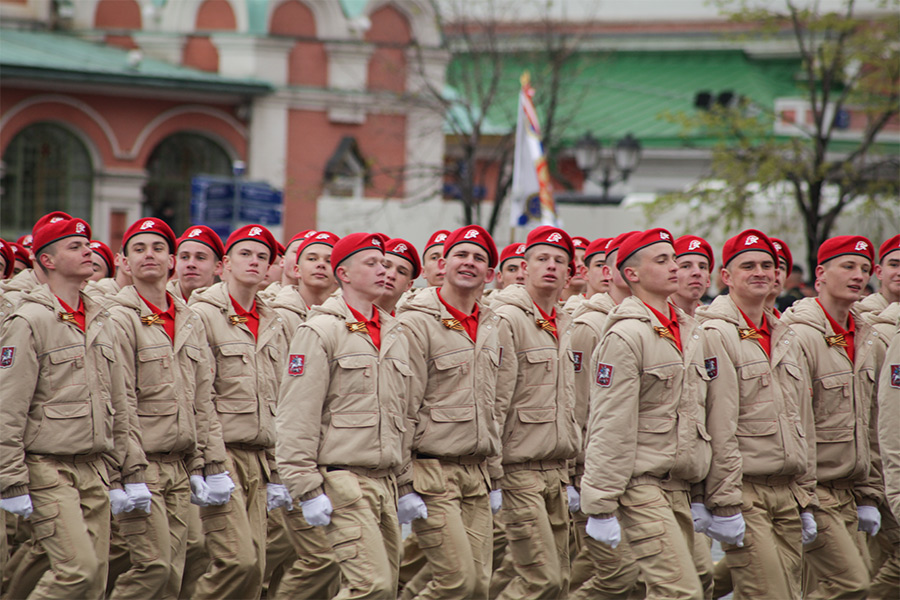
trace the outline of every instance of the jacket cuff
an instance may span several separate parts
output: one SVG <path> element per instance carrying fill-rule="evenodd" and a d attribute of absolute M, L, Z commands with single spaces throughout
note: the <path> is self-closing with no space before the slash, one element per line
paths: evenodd
<path fill-rule="evenodd" d="M 416 492 L 415 491 L 413 486 L 410 482 L 410 484 L 406 484 L 398 487 L 398 499 L 410 493 Z"/>
<path fill-rule="evenodd" d="M 877 507 L 878 503 L 874 499 L 867 497 L 861 497 L 857 502 L 857 506 L 872 506 Z"/>
<path fill-rule="evenodd" d="M 732 516 L 742 513 L 740 505 L 735 505 L 733 506 L 726 506 L 716 507 L 711 509 L 711 513 L 715 516 L 723 517 Z"/>
<path fill-rule="evenodd" d="M 304 494 L 299 497 L 299 501 L 302 502 L 306 501 L 311 500 L 325 493 L 323 486 L 319 486 L 311 491 Z"/>
<path fill-rule="evenodd" d="M 122 483 L 126 484 L 137 483 L 145 483 L 145 471 L 142 467 L 138 469 L 135 469 L 132 473 L 122 478 Z M 114 487 L 112 484 L 110 487 Z"/>
<path fill-rule="evenodd" d="M 189 472 L 189 476 L 203 476 L 203 469 L 197 469 Z"/>
<path fill-rule="evenodd" d="M 211 463 L 206 463 L 203 469 L 203 474 L 207 476 L 224 473 L 226 471 L 225 462 L 213 462 Z"/>
<path fill-rule="evenodd" d="M 278 484 L 282 483 L 281 479 L 277 472 L 271 470 L 268 483 Z"/>
<path fill-rule="evenodd" d="M 616 512 L 613 512 L 609 513 L 601 513 L 589 515 L 587 516 L 592 517 L 598 519 L 606 519 L 611 518 L 616 516 Z"/>
<path fill-rule="evenodd" d="M 490 483 L 491 489 L 491 491 L 501 489 L 500 478 L 495 478 L 491 477 Z"/>
<path fill-rule="evenodd" d="M 6 499 L 29 494 L 29 489 L 27 485 L 15 485 L 7 488 L 0 493 L 0 497 Z"/>

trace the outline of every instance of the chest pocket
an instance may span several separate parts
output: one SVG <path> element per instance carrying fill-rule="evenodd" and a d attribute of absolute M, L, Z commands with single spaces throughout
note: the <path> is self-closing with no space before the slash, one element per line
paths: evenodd
<path fill-rule="evenodd" d="M 664 365 L 646 368 L 641 375 L 641 394 L 640 401 L 642 405 L 660 405 L 672 403 L 676 396 L 677 373 L 681 370 L 681 365 Z"/>
<path fill-rule="evenodd" d="M 850 413 L 852 408 L 851 399 L 851 373 L 847 373 L 825 376 L 814 381 L 814 396 L 813 407 L 816 424 L 828 421 L 830 416 Z"/>
<path fill-rule="evenodd" d="M 754 362 L 737 367 L 740 379 L 741 391 L 740 397 L 741 415 L 744 415 L 744 406 L 751 406 L 765 402 L 772 402 L 772 378 L 769 365 L 763 362 Z"/>
<path fill-rule="evenodd" d="M 138 388 L 147 389 L 173 383 L 175 378 L 172 370 L 171 351 L 167 347 L 155 347 L 139 349 L 137 355 L 137 372 L 136 377 Z"/>
<path fill-rule="evenodd" d="M 250 359 L 243 344 L 222 344 L 216 348 L 217 358 L 217 376 L 226 379 L 233 379 L 249 376 L 250 368 Z"/>
<path fill-rule="evenodd" d="M 338 388 L 340 395 L 351 395 L 372 394 L 375 390 L 375 377 L 372 357 L 362 355 L 341 356 L 337 360 L 339 367 L 337 371 Z"/>
<path fill-rule="evenodd" d="M 556 382 L 555 371 L 557 363 L 557 353 L 556 349 L 537 349 L 523 351 L 525 361 L 519 364 L 520 370 L 524 370 L 524 384 L 527 386 L 534 386 L 555 385 Z"/>
<path fill-rule="evenodd" d="M 433 376 L 429 378 L 430 392 L 437 396 L 447 395 L 457 391 L 470 389 L 472 387 L 470 374 L 470 351 L 456 351 L 435 357 L 432 362 L 434 369 Z"/>
<path fill-rule="evenodd" d="M 57 391 L 74 386 L 81 386 L 86 384 L 84 350 L 83 345 L 55 350 L 49 352 L 47 358 L 50 365 L 45 374 L 52 390 Z"/>

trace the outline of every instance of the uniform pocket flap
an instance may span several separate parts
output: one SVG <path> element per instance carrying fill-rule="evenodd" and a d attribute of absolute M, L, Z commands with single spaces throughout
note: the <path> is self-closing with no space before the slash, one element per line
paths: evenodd
<path fill-rule="evenodd" d="M 371 364 L 372 360 L 370 357 L 362 355 L 354 355 L 350 356 L 339 357 L 337 360 L 341 368 L 346 369 L 361 369 L 366 368 Z"/>
<path fill-rule="evenodd" d="M 372 427 L 376 425 L 378 421 L 378 414 L 375 412 L 344 412 L 340 413 L 332 413 L 331 420 L 332 427 L 345 428 L 349 428 Z"/>
<path fill-rule="evenodd" d="M 411 377 L 413 374 L 411 369 L 408 364 L 402 361 L 396 359 L 391 361 L 391 364 L 393 364 L 400 374 L 407 377 Z"/>
<path fill-rule="evenodd" d="M 817 443 L 846 442 L 854 440 L 854 431 L 852 427 L 840 427 L 838 428 L 817 428 L 816 433 L 816 439 Z"/>
<path fill-rule="evenodd" d="M 697 427 L 699 436 L 704 440 L 708 442 L 711 441 L 711 437 L 708 432 L 705 425 L 697 420 Z"/>
<path fill-rule="evenodd" d="M 711 381 L 710 371 L 708 371 L 705 365 L 701 365 L 696 363 L 693 363 L 696 371 L 700 378 L 706 381 Z"/>
<path fill-rule="evenodd" d="M 61 364 L 75 360 L 83 357 L 84 353 L 83 347 L 72 347 L 49 352 L 49 359 L 52 364 Z"/>
<path fill-rule="evenodd" d="M 148 362 L 165 359 L 168 355 L 170 351 L 169 348 L 161 347 L 155 347 L 153 348 L 146 348 L 138 350 L 137 357 L 139 362 Z"/>
<path fill-rule="evenodd" d="M 335 529 L 331 534 L 331 538 L 332 546 L 336 546 L 345 543 L 361 539 L 361 526 L 348 526 L 343 528 Z"/>
<path fill-rule="evenodd" d="M 217 399 L 215 402 L 217 412 L 233 414 L 250 413 L 255 412 L 257 407 L 257 401 L 251 399 L 235 400 Z"/>
<path fill-rule="evenodd" d="M 172 415 L 177 413 L 177 404 L 175 400 L 168 400 L 164 401 L 152 401 L 138 402 L 136 413 L 140 416 L 159 416 Z"/>
<path fill-rule="evenodd" d="M 521 408 L 517 410 L 519 420 L 524 423 L 546 423 L 555 421 L 556 417 L 556 407 L 545 407 L 543 408 Z"/>
<path fill-rule="evenodd" d="M 819 379 L 818 381 L 824 388 L 829 389 L 841 388 L 849 384 L 850 373 L 845 374 L 826 376 Z"/>
<path fill-rule="evenodd" d="M 538 350 L 533 350 L 524 352 L 527 361 L 530 363 L 545 363 L 553 360 L 557 356 L 557 351 L 553 349 L 542 349 Z"/>
<path fill-rule="evenodd" d="M 736 436 L 752 437 L 773 435 L 777 430 L 777 422 L 774 420 L 740 420 L 737 425 L 736 432 Z"/>
<path fill-rule="evenodd" d="M 453 352 L 451 353 L 434 357 L 433 362 L 436 369 L 441 370 L 448 370 L 459 367 L 469 362 L 469 352 Z"/>
<path fill-rule="evenodd" d="M 641 523 L 625 528 L 625 536 L 631 544 L 637 542 L 661 536 L 665 533 L 665 527 L 663 521 L 650 521 Z"/>
<path fill-rule="evenodd" d="M 44 416 L 48 418 L 57 419 L 64 419 L 88 416 L 90 413 L 90 404 L 86 403 L 73 403 L 51 404 L 45 404 L 43 408 Z"/>
<path fill-rule="evenodd" d="M 453 407 L 433 407 L 431 410 L 431 419 L 435 422 L 462 422 L 474 420 L 475 415 L 475 406 L 455 406 Z"/>
<path fill-rule="evenodd" d="M 192 346 L 184 346 L 184 351 L 187 356 L 192 360 L 199 363 L 202 359 L 202 352 L 199 348 Z"/>
<path fill-rule="evenodd" d="M 512 508 L 504 508 L 500 514 L 504 523 L 508 525 L 530 525 L 537 517 L 535 507 L 527 506 Z M 519 538 L 510 538 L 513 539 L 521 539 Z"/>
<path fill-rule="evenodd" d="M 639 416 L 638 421 L 638 432 L 655 433 L 665 433 L 671 431 L 675 425 L 675 419 L 670 417 Z"/>
<path fill-rule="evenodd" d="M 681 370 L 681 365 L 665 365 L 667 366 L 653 367 L 646 368 L 643 372 L 646 375 L 653 376 L 661 380 L 667 381 L 675 377 L 676 373 Z"/>
<path fill-rule="evenodd" d="M 764 362 L 756 362 L 743 365 L 738 368 L 741 379 L 747 380 L 750 379 L 757 378 L 769 372 L 770 368 L 768 364 Z"/>
<path fill-rule="evenodd" d="M 217 351 L 221 354 L 225 356 L 239 356 L 244 357 L 245 353 L 244 344 L 235 344 L 223 344 L 217 347 Z"/>
<path fill-rule="evenodd" d="M 802 380 L 802 371 L 800 367 L 793 364 L 785 363 L 784 365 L 785 369 L 789 375 L 798 380 Z"/>
<path fill-rule="evenodd" d="M 115 363 L 116 361 L 116 357 L 115 352 L 112 347 L 105 345 L 98 345 L 99 348 L 103 356 L 107 361 Z"/>

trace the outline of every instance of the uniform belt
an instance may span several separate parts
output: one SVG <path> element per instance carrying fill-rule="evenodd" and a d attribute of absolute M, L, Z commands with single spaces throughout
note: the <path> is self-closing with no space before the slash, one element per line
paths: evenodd
<path fill-rule="evenodd" d="M 391 475 L 392 471 L 391 469 L 370 469 L 352 466 L 325 466 L 327 472 L 340 471 L 342 470 L 350 472 L 360 476 L 371 478 L 385 478 Z"/>
<path fill-rule="evenodd" d="M 226 448 L 235 449 L 250 452 L 261 452 L 266 450 L 266 448 L 259 445 L 255 445 L 243 443 L 225 443 Z"/>
<path fill-rule="evenodd" d="M 833 489 L 848 490 L 852 490 L 855 486 L 855 482 L 847 478 L 842 478 L 829 481 L 818 481 L 816 485 L 828 487 Z"/>
<path fill-rule="evenodd" d="M 743 475 L 743 481 L 759 485 L 764 485 L 772 487 L 779 486 L 785 486 L 790 485 L 796 477 L 788 475 L 756 476 L 748 475 Z"/>
<path fill-rule="evenodd" d="M 100 453 L 91 453 L 89 454 L 79 454 L 59 455 L 55 454 L 51 455 L 44 455 L 50 458 L 63 462 L 78 463 L 88 463 L 100 459 L 101 455 Z"/>
<path fill-rule="evenodd" d="M 185 453 L 180 451 L 179 452 L 161 453 L 147 453 L 146 457 L 148 461 L 167 463 L 171 463 L 183 461 L 185 457 Z"/>
<path fill-rule="evenodd" d="M 474 465 L 483 463 L 486 459 L 482 456 L 466 455 L 468 456 L 437 456 L 421 453 L 416 453 L 416 459 L 421 460 L 438 460 L 444 462 L 448 462 L 463 465 Z"/>
<path fill-rule="evenodd" d="M 669 477 L 661 478 L 647 474 L 632 477 L 625 488 L 631 488 L 640 485 L 655 485 L 667 491 L 690 491 L 692 485 L 688 482 L 680 479 L 673 479 Z"/>
<path fill-rule="evenodd" d="M 507 474 L 523 470 L 528 470 L 545 471 L 557 469 L 565 469 L 569 465 L 565 459 L 559 459 L 557 460 L 543 460 L 523 462 L 522 463 L 504 464 L 503 467 L 504 473 Z"/>

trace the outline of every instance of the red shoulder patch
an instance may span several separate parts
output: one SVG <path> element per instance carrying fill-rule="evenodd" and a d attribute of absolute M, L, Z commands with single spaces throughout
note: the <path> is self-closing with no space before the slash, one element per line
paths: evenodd
<path fill-rule="evenodd" d="M 289 356 L 288 371 L 289 376 L 299 376 L 303 375 L 305 366 L 305 355 L 299 354 L 292 354 Z"/>
<path fill-rule="evenodd" d="M 613 371 L 614 369 L 612 365 L 601 363 L 599 363 L 597 372 L 596 381 L 597 385 L 604 387 L 610 387 L 612 381 Z"/>
<path fill-rule="evenodd" d="M 14 346 L 5 346 L 0 351 L 0 368 L 8 368 L 13 366 L 16 349 Z"/>
<path fill-rule="evenodd" d="M 574 371 L 579 374 L 582 370 L 583 362 L 583 352 L 579 351 L 573 351 L 574 365 Z"/>

